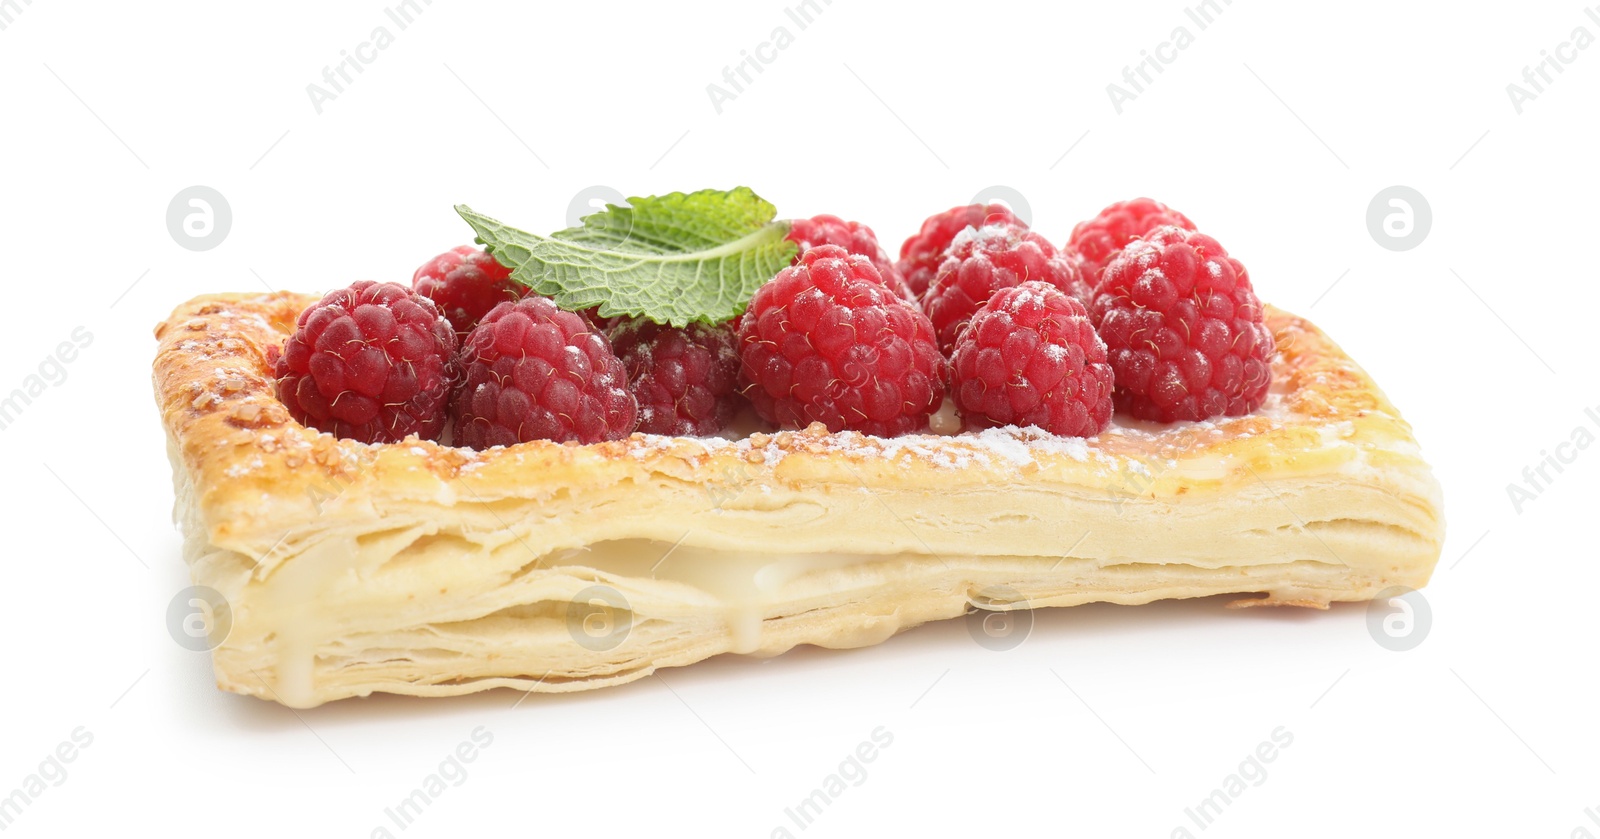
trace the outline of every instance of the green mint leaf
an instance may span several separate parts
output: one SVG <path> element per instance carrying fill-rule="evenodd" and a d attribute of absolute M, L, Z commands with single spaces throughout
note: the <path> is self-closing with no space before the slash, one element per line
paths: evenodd
<path fill-rule="evenodd" d="M 681 327 L 695 321 L 716 324 L 740 315 L 757 289 L 794 260 L 798 246 L 787 240 L 788 222 L 775 221 L 776 209 L 745 186 L 728 191 L 709 190 L 628 199 L 629 206 L 607 205 L 606 210 L 584 217 L 582 225 L 545 236 L 520 231 L 459 204 L 455 209 L 471 226 L 492 256 L 512 269 L 512 279 L 554 299 L 561 308 L 573 311 L 598 306 L 600 316 L 629 315 Z"/>

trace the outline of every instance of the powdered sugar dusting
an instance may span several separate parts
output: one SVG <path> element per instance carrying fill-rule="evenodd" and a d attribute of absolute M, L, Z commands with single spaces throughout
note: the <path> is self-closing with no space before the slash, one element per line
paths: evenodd
<path fill-rule="evenodd" d="M 698 438 L 634 435 L 628 447 L 633 456 L 645 462 L 668 450 L 691 459 L 701 456 L 731 457 L 759 470 L 777 471 L 788 457 L 832 458 L 836 454 L 856 461 L 929 466 L 945 470 L 990 469 L 1026 471 L 1061 467 L 1069 462 L 1108 474 L 1161 472 L 1190 464 L 1214 471 L 1227 466 L 1229 455 L 1195 457 L 1228 440 L 1247 438 L 1297 424 L 1297 416 L 1284 391 L 1271 391 L 1260 409 L 1245 417 L 1219 417 L 1204 422 L 1152 423 L 1115 415 L 1106 429 L 1092 438 L 1061 437 L 1039 428 L 1005 427 L 959 433 L 959 425 L 943 426 L 951 433 L 924 433 L 884 439 L 849 431 L 829 434 L 819 424 L 802 431 L 767 432 L 751 426 L 731 429 L 723 436 Z M 1356 428 L 1346 421 L 1323 430 L 1324 445 L 1347 445 Z"/>
<path fill-rule="evenodd" d="M 259 455 L 255 455 L 248 459 L 229 466 L 225 471 L 228 476 L 236 478 L 244 476 L 263 469 L 264 465 L 263 458 Z"/>
<path fill-rule="evenodd" d="M 1005 465 L 1021 469 L 1038 467 L 1063 456 L 1079 463 L 1099 462 L 1111 466 L 1117 459 L 1093 447 L 1088 439 L 1056 436 L 1042 429 L 1010 426 L 956 434 L 915 434 L 892 438 L 879 438 L 851 431 L 829 434 L 812 430 L 754 434 L 733 441 L 719 437 L 668 437 L 638 434 L 629 439 L 629 455 L 640 460 L 648 460 L 684 444 L 696 445 L 706 455 L 734 455 L 738 460 L 772 469 L 778 467 L 789 455 L 837 455 L 909 465 L 916 462 L 952 470 Z"/>
<path fill-rule="evenodd" d="M 1036 462 L 1026 443 L 1002 429 L 987 429 L 975 435 L 975 439 L 994 454 L 1020 467 Z"/>
<path fill-rule="evenodd" d="M 1014 288 L 1001 299 L 1005 304 L 1004 309 L 1013 314 L 1020 313 L 1024 307 L 1029 305 L 1043 307 L 1046 301 L 1044 295 L 1025 283 Z"/>
<path fill-rule="evenodd" d="M 1013 229 L 1010 225 L 1003 223 L 996 223 L 980 226 L 968 226 L 954 236 L 947 250 L 953 251 L 964 245 L 975 243 L 985 244 L 998 240 L 1005 240 L 1013 235 Z"/>

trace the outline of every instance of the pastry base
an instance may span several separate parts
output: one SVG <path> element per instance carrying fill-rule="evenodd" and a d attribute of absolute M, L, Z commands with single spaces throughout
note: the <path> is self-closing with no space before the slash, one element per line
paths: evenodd
<path fill-rule="evenodd" d="M 1167 426 L 1120 422 L 1087 442 L 1018 429 L 881 439 L 821 429 L 707 439 L 648 436 L 589 446 L 540 442 L 476 452 L 420 441 L 373 445 L 338 440 L 292 421 L 274 396 L 268 360 L 313 295 L 211 294 L 186 303 L 159 327 L 154 379 L 173 463 L 176 504 L 193 581 L 216 590 L 228 602 L 232 628 L 212 653 L 219 687 L 300 707 L 376 692 L 438 696 L 502 687 L 568 692 L 617 684 L 728 652 L 775 655 L 802 643 L 841 649 L 874 644 L 912 626 L 969 612 L 1241 594 L 1240 605 L 1322 606 L 1427 583 L 1443 540 L 1440 492 L 1405 422 L 1366 374 L 1310 322 L 1268 307 L 1268 324 L 1278 338 L 1273 393 L 1257 415 Z"/>

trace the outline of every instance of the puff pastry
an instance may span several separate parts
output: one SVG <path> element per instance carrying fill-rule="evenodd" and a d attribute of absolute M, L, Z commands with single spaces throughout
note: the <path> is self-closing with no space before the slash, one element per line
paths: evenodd
<path fill-rule="evenodd" d="M 174 471 L 176 506 L 193 581 L 219 591 L 232 608 L 232 630 L 213 654 L 218 687 L 302 707 L 375 692 L 438 696 L 502 687 L 567 692 L 618 684 L 724 653 L 776 654 L 800 644 L 844 648 L 875 644 L 906 628 L 972 611 L 1245 594 L 1244 604 L 1312 606 L 1371 598 L 1386 587 L 1425 585 L 1444 538 L 1440 491 L 1405 422 L 1365 373 L 1308 321 L 1268 308 L 1267 322 L 1278 338 L 1273 392 L 1257 415 L 1162 427 L 1122 422 L 1090 441 L 1013 430 L 884 439 L 812 430 L 705 439 L 645 436 L 587 446 L 538 442 L 478 452 L 426 442 L 369 445 L 336 439 L 293 422 L 274 397 L 267 356 L 315 296 L 212 294 L 183 304 L 158 329 L 154 381 Z"/>

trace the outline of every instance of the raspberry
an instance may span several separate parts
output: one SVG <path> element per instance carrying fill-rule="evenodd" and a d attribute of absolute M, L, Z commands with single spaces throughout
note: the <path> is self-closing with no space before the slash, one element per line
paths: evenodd
<path fill-rule="evenodd" d="M 918 233 L 908 238 L 902 245 L 897 265 L 913 294 L 920 300 L 936 275 L 952 239 L 968 226 L 980 227 L 991 224 L 1008 223 L 1026 227 L 1005 205 L 997 204 L 977 204 L 955 207 L 925 219 Z"/>
<path fill-rule="evenodd" d="M 464 382 L 455 399 L 454 444 L 480 449 L 541 439 L 590 443 L 622 438 L 633 432 L 637 417 L 637 404 L 626 388 L 626 372 L 606 338 L 578 314 L 559 310 L 550 299 L 534 295 L 496 305 L 472 332 L 459 355 Z"/>
<path fill-rule="evenodd" d="M 397 442 L 413 434 L 423 439 L 436 439 L 444 428 L 453 375 L 457 337 L 432 300 L 398 284 L 358 281 L 346 289 L 331 292 L 300 314 L 297 327 L 274 363 L 279 398 L 298 422 L 342 438 L 369 443 Z"/>
<path fill-rule="evenodd" d="M 510 270 L 484 251 L 469 245 L 463 245 L 437 256 L 416 270 L 412 282 L 413 288 L 437 304 L 463 341 L 471 330 L 488 311 L 501 302 L 518 299 L 528 292 L 527 288 L 509 279 Z"/>
<path fill-rule="evenodd" d="M 1138 198 L 1109 205 L 1093 219 L 1075 225 L 1066 247 L 1077 251 L 1085 261 L 1085 276 L 1090 286 L 1096 285 L 1103 269 L 1120 250 L 1135 238 L 1161 226 L 1172 225 L 1189 230 L 1196 230 L 1195 225 L 1180 213 L 1150 198 Z"/>
<path fill-rule="evenodd" d="M 798 245 L 801 253 L 813 247 L 824 245 L 834 245 L 844 248 L 848 253 L 866 256 L 882 276 L 884 284 L 905 299 L 915 300 L 900 271 L 896 268 L 870 228 L 858 222 L 845 220 L 837 216 L 824 214 L 807 219 L 793 219 L 787 238 Z M 795 262 L 800 261 L 797 253 Z"/>
<path fill-rule="evenodd" d="M 1077 260 L 1060 253 L 1040 234 L 1014 224 L 996 224 L 965 230 L 954 238 L 943 263 L 923 299 L 923 305 L 937 332 L 941 349 L 947 353 L 952 349 L 962 328 L 995 292 L 1031 280 L 1042 281 L 1065 293 L 1083 299 L 1088 293 Z"/>
<path fill-rule="evenodd" d="M 952 364 L 954 399 L 967 429 L 1009 425 L 1036 426 L 1056 435 L 1082 437 L 1096 435 L 1108 425 L 1112 412 L 1113 375 L 1104 343 L 1095 332 L 1082 303 L 1045 282 L 1031 281 L 996 292 L 978 312 L 956 343 Z"/>
<path fill-rule="evenodd" d="M 1261 407 L 1270 384 L 1274 339 L 1264 323 L 1264 314 L 1244 266 L 1210 236 L 1167 225 L 1130 242 L 1106 268 L 1091 311 L 1100 335 L 1105 340 L 1116 379 L 1116 411 L 1154 421 L 1203 420 L 1216 415 L 1242 415 Z"/>
<path fill-rule="evenodd" d="M 756 293 L 738 328 L 743 389 L 762 418 L 783 428 L 800 428 L 819 421 L 835 432 L 850 429 L 887 438 L 928 428 L 929 417 L 943 402 L 944 361 L 935 344 L 931 325 L 920 311 L 885 288 L 868 259 L 835 246 L 823 246 L 804 251 L 798 263 L 783 270 Z"/>
<path fill-rule="evenodd" d="M 619 324 L 611 332 L 612 345 L 627 371 L 629 386 L 639 405 L 639 432 L 666 435 L 711 435 L 725 428 L 732 421 L 741 400 L 737 392 L 739 360 L 735 335 L 732 325 L 710 326 L 695 323 L 683 329 L 660 325 L 641 318 Z"/>
<path fill-rule="evenodd" d="M 613 327 L 627 320 L 627 316 L 618 316 L 604 317 L 599 314 L 600 306 L 598 305 L 579 310 L 575 312 L 582 317 L 595 329 L 609 335 Z"/>

